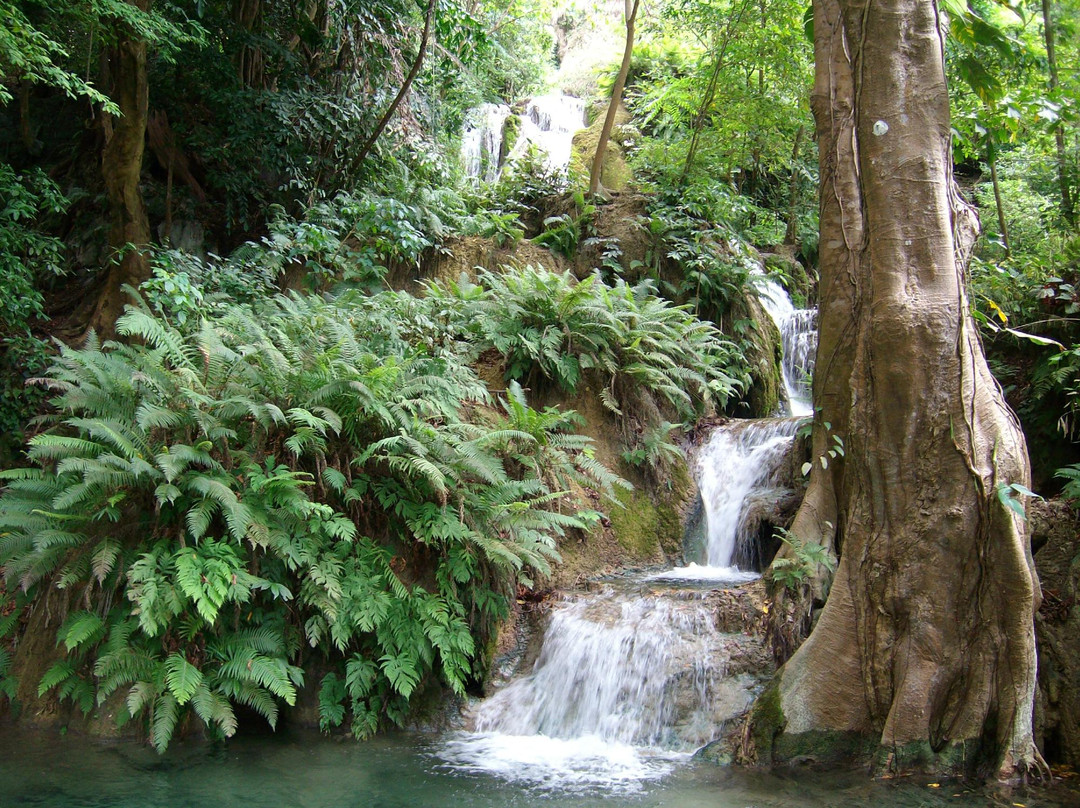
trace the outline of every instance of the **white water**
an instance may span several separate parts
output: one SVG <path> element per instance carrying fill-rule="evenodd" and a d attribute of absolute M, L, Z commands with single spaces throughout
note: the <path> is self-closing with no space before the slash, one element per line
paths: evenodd
<path fill-rule="evenodd" d="M 518 139 L 508 157 L 508 162 L 513 162 L 522 158 L 533 144 L 544 156 L 545 165 L 548 171 L 565 175 L 570 161 L 573 134 L 585 126 L 584 100 L 559 93 L 554 93 L 535 97 L 530 100 L 521 119 L 521 127 Z"/>
<path fill-rule="evenodd" d="M 812 374 L 817 342 L 817 309 L 795 309 L 789 296 L 782 286 L 773 280 L 757 278 L 758 294 L 763 306 L 775 323 L 781 335 L 783 349 L 782 370 L 787 402 L 788 414 L 796 416 L 812 415 L 810 378 Z"/>
<path fill-rule="evenodd" d="M 532 98 L 519 118 L 519 135 L 503 162 L 499 159 L 503 151 L 506 122 L 512 111 L 504 104 L 483 104 L 469 112 L 462 138 L 461 156 L 468 176 L 477 178 L 489 183 L 496 181 L 503 166 L 521 160 L 533 146 L 538 150 L 547 171 L 564 176 L 569 167 L 573 134 L 585 126 L 584 100 L 560 93 L 553 93 Z"/>
<path fill-rule="evenodd" d="M 471 732 L 455 734 L 444 742 L 439 754 L 455 769 L 493 774 L 524 786 L 576 790 L 635 791 L 667 774 L 681 760 L 722 733 L 725 721 L 743 713 L 754 696 L 753 676 L 727 676 L 726 665 L 739 638 L 719 632 L 712 609 L 701 589 L 627 591 L 608 588 L 554 604 L 538 655 L 529 671 L 474 708 Z M 793 417 L 728 422 L 716 428 L 696 456 L 695 471 L 706 515 L 707 531 L 704 565 L 694 564 L 642 579 L 655 587 L 663 579 L 731 585 L 758 577 L 733 566 L 757 538 L 761 518 L 776 493 L 778 472 L 801 419 Z M 798 316 L 785 292 L 773 283 L 761 295 L 785 337 L 785 380 L 790 408 L 797 414 L 811 411 L 798 395 L 812 347 L 800 337 L 809 322 Z M 802 352 L 789 368 L 786 356 L 790 344 Z"/>
<path fill-rule="evenodd" d="M 748 506 L 756 499 L 769 494 L 775 486 L 775 478 L 800 422 L 798 418 L 734 421 L 716 428 L 697 456 L 697 481 L 707 519 L 705 564 L 713 568 L 731 568 L 740 545 L 756 539 L 750 530 L 758 525 L 747 525 Z"/>
<path fill-rule="evenodd" d="M 467 116 L 465 129 L 462 136 L 461 155 L 468 176 L 478 178 L 490 184 L 498 179 L 501 165 L 500 160 L 506 122 L 511 113 L 509 105 L 485 103 L 470 111 Z"/>
<path fill-rule="evenodd" d="M 724 669 L 731 637 L 717 631 L 714 614 L 701 592 L 629 593 L 610 588 L 555 605 L 538 656 L 530 672 L 477 706 L 473 719 L 475 733 L 456 735 L 444 745 L 443 756 L 459 768 L 493 772 L 528 783 L 569 787 L 598 785 L 626 789 L 667 774 L 673 764 L 713 738 L 725 720 L 745 710 L 752 695 L 744 677 L 726 678 Z"/>

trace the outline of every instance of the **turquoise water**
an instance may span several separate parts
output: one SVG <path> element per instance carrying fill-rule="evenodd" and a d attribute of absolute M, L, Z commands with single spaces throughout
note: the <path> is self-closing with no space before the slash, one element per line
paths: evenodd
<path fill-rule="evenodd" d="M 1066 787 L 1005 792 L 977 791 L 945 782 L 932 789 L 927 782 L 874 782 L 863 771 L 827 776 L 799 770 L 777 776 L 727 770 L 686 760 L 657 781 L 640 783 L 631 790 L 592 785 L 578 788 L 526 785 L 492 775 L 458 770 L 440 755 L 444 741 L 440 737 L 401 733 L 364 743 L 328 740 L 316 734 L 292 733 L 235 740 L 226 744 L 176 743 L 163 758 L 140 744 L 97 742 L 78 737 L 7 730 L 0 734 L 0 807 L 47 806 L 51 808 L 210 808 L 254 805 L 260 808 L 418 808 L 422 806 L 580 808 L 596 806 L 649 808 L 776 808 L 795 806 L 813 808 L 978 806 L 1022 804 L 1031 808 L 1074 808 L 1080 804 L 1080 791 Z"/>

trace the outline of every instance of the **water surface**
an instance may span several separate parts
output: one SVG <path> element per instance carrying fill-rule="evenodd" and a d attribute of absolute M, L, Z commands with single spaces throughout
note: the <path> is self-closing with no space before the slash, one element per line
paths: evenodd
<path fill-rule="evenodd" d="M 243 806 L 266 808 L 420 808 L 424 806 L 555 808 L 787 808 L 793 806 L 809 808 L 925 808 L 1024 804 L 1033 808 L 1065 808 L 1080 805 L 1080 791 L 1059 785 L 1049 791 L 980 792 L 947 781 L 932 789 L 926 781 L 874 782 L 861 771 L 829 776 L 801 770 L 775 775 L 721 769 L 705 762 L 681 761 L 653 780 L 638 781 L 633 788 L 591 784 L 523 781 L 454 765 L 442 757 L 443 738 L 402 732 L 364 743 L 330 740 L 313 733 L 286 732 L 273 736 L 236 739 L 225 744 L 177 743 L 163 757 L 136 743 L 97 742 L 79 737 L 5 729 L 0 735 L 0 807 L 47 806 L 51 808 L 209 808 Z"/>

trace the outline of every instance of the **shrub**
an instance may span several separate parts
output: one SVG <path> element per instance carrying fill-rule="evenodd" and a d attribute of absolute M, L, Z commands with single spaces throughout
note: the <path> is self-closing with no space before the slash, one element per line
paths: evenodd
<path fill-rule="evenodd" d="M 122 719 L 141 718 L 155 747 L 162 751 L 183 722 L 198 719 L 214 734 L 229 736 L 237 730 L 236 705 L 246 705 L 275 725 L 281 704 L 293 704 L 313 656 L 332 671 L 320 683 L 320 716 L 326 730 L 350 717 L 353 733 L 367 736 L 384 722 L 402 722 L 413 694 L 435 680 L 461 694 L 480 663 L 476 656 L 516 585 L 548 571 L 559 535 L 592 526 L 600 517 L 569 492 L 567 482 L 607 491 L 620 482 L 591 458 L 586 439 L 570 435 L 568 416 L 530 411 L 518 389 L 493 410 L 476 375 L 454 355 L 412 347 L 402 335 L 416 331 L 403 308 L 349 293 L 336 301 L 297 296 L 211 314 L 186 335 L 144 307 L 129 311 L 117 325 L 134 343 L 65 348 L 46 376 L 56 414 L 51 428 L 30 441 L 30 467 L 5 472 L 0 508 L 0 556 L 7 581 L 33 595 L 53 586 L 68 590 L 82 608 L 67 615 L 57 635 L 65 656 L 44 675 L 38 690 L 74 700 L 84 711 L 123 691 Z"/>

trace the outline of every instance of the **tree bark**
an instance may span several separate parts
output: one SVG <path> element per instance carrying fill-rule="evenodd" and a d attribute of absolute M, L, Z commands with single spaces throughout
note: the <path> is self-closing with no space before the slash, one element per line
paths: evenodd
<path fill-rule="evenodd" d="M 590 168 L 589 194 L 596 195 L 600 188 L 603 161 L 618 109 L 621 102 L 631 62 L 635 32 L 635 26 L 640 0 L 624 0 L 624 16 L 626 27 L 626 36 L 624 52 L 619 72 L 612 90 L 612 95 Z"/>
<path fill-rule="evenodd" d="M 265 57 L 261 49 L 248 43 L 244 43 L 237 54 L 236 63 L 238 76 L 243 86 L 265 90 Z M 262 12 L 261 0 L 235 0 L 233 11 L 234 20 L 240 28 L 249 34 L 257 32 L 261 24 Z"/>
<path fill-rule="evenodd" d="M 150 268 L 144 249 L 150 242 L 150 228 L 146 209 L 139 186 L 145 143 L 148 111 L 147 43 L 134 32 L 123 27 L 118 33 L 115 49 L 111 58 L 110 72 L 113 82 L 111 96 L 122 114 L 110 127 L 107 114 L 103 115 L 107 137 L 102 156 L 102 172 L 110 207 L 111 222 L 109 244 L 114 255 L 107 271 L 106 280 L 89 320 L 89 327 L 105 338 L 113 337 L 115 323 L 128 299 L 123 287 L 127 285 L 135 288 L 150 275 Z M 130 4 L 144 12 L 148 10 L 150 0 L 127 0 Z"/>
<path fill-rule="evenodd" d="M 983 764 L 1006 776 L 1038 761 L 1031 728 L 1035 681 L 1034 612 L 1040 596 L 1023 520 L 999 496 L 1000 486 L 1027 485 L 1029 474 L 1024 436 L 987 366 L 970 314 L 962 275 L 977 226 L 953 186 L 948 98 L 943 65 L 943 22 L 931 0 L 814 0 L 816 74 L 813 100 L 820 159 L 820 336 L 814 383 L 813 465 L 807 495 L 791 529 L 800 540 L 819 542 L 839 553 L 838 569 L 816 627 L 755 705 L 749 734 L 760 762 L 776 762 L 808 754 L 819 760 L 865 758 L 885 771 L 963 772 Z M 837 435 L 846 454 L 822 463 Z"/>

